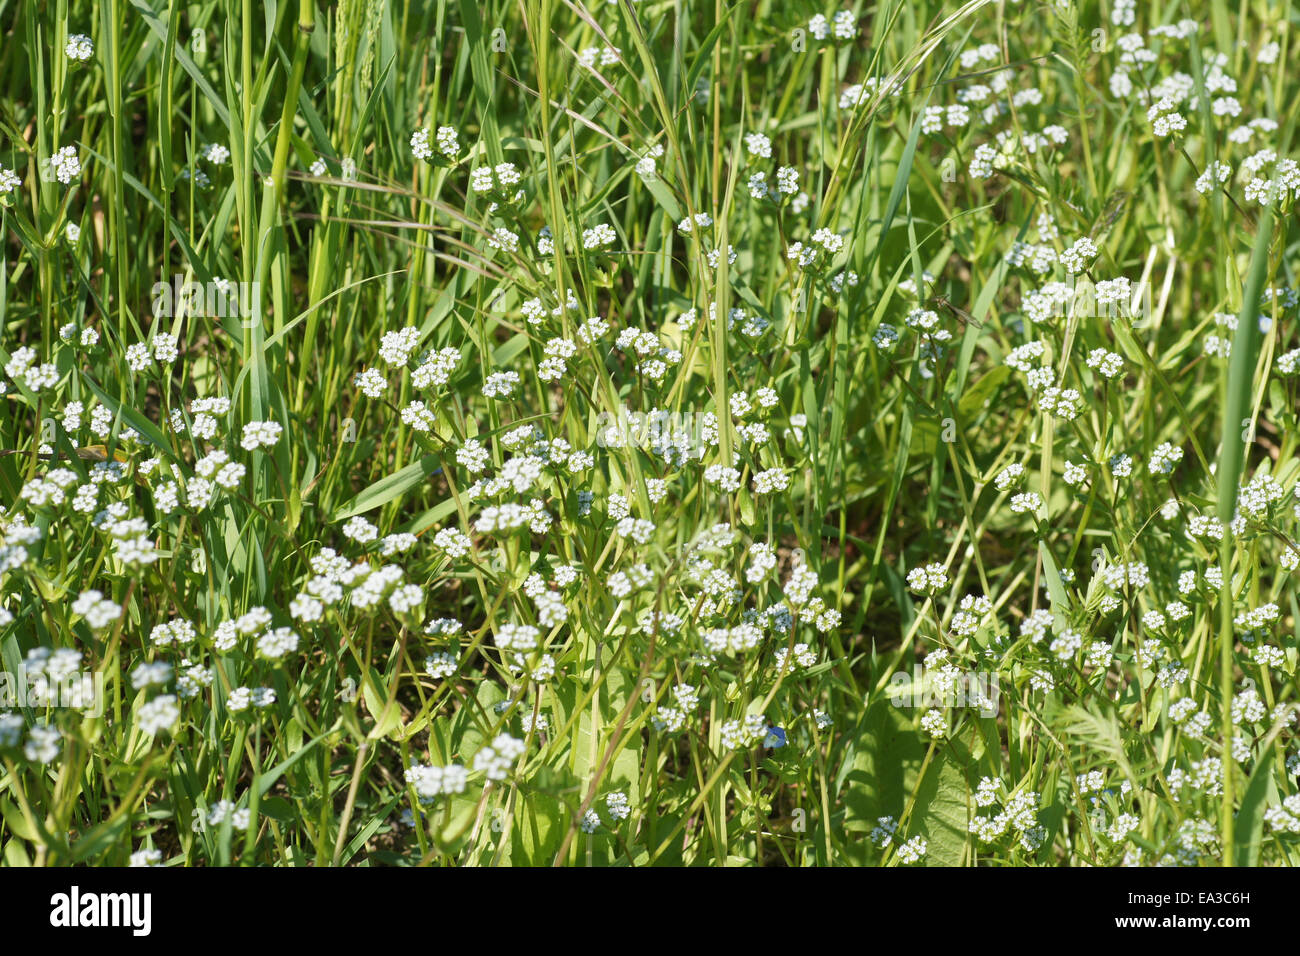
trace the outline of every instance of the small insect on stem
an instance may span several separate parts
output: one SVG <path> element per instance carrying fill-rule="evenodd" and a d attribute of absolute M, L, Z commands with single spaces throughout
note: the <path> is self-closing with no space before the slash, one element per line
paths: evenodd
<path fill-rule="evenodd" d="M 1108 199 L 1092 231 L 1092 238 L 1099 240 L 1107 234 L 1123 212 L 1125 206 L 1131 194 L 1125 190 L 1121 189 L 1114 192 Z"/>
<path fill-rule="evenodd" d="M 983 323 L 975 318 L 972 314 L 951 303 L 945 295 L 931 297 L 930 304 L 947 311 L 963 325 L 968 322 L 979 328 L 983 328 Z"/>

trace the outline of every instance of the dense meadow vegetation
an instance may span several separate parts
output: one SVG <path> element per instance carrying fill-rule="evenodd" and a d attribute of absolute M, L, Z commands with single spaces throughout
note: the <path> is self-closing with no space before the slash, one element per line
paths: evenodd
<path fill-rule="evenodd" d="M 546 865 L 1193 866 L 1300 863 L 1296 573 L 1300 558 L 1296 196 L 1297 13 L 1288 2 L 790 2 L 703 0 L 0 1 L 0 857 L 6 865 Z"/>

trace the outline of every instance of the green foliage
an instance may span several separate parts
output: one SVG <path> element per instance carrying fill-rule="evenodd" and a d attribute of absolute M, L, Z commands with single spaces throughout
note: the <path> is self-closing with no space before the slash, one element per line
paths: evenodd
<path fill-rule="evenodd" d="M 891 0 L 873 6 L 688 0 L 278 3 L 22 0 L 4 7 L 0 131 L 0 676 L 36 684 L 21 700 L 0 685 L 0 853 L 6 865 L 940 865 L 1297 864 L 1296 744 L 1297 376 L 1292 88 L 1297 76 L 1284 8 L 1216 3 L 1190 27 L 1180 7 Z M 87 680 L 77 701 L 47 691 L 63 673 Z"/>

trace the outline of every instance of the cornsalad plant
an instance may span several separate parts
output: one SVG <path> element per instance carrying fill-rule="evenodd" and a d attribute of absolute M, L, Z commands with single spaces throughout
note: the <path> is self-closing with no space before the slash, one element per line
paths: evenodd
<path fill-rule="evenodd" d="M 8 865 L 1196 865 L 1300 863 L 1295 572 L 1300 562 L 1295 245 L 1297 73 L 1289 4 L 885 0 L 844 5 L 686 0 L 215 2 L 20 0 L 3 7 L 0 294 L 0 848 Z"/>

